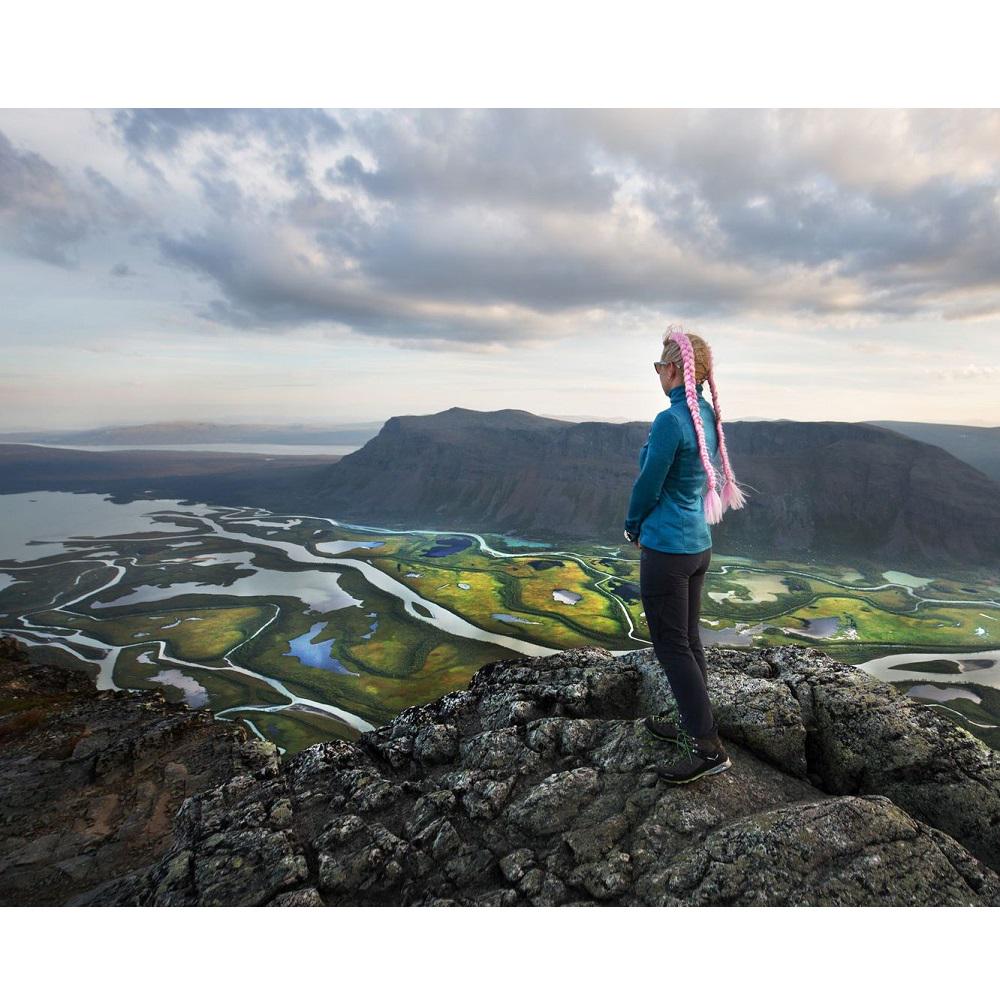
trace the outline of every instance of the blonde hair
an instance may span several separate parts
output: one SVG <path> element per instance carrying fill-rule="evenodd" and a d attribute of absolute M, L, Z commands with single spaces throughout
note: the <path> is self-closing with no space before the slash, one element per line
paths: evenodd
<path fill-rule="evenodd" d="M 710 348 L 705 340 L 696 334 L 687 331 L 687 336 L 694 353 L 694 382 L 703 383 L 707 378 L 711 369 L 712 359 Z M 673 362 L 684 375 L 684 362 L 682 350 L 678 341 L 672 338 L 672 333 L 683 330 L 678 325 L 673 324 L 668 327 L 663 339 L 663 347 L 660 360 L 664 363 Z"/>
<path fill-rule="evenodd" d="M 682 372 L 686 401 L 694 426 L 702 463 L 709 484 L 704 501 L 704 511 L 707 523 L 719 523 L 726 508 L 739 509 L 745 505 L 746 497 L 737 484 L 727 451 L 718 392 L 714 376 L 712 352 L 708 344 L 699 336 L 676 324 L 671 324 L 664 335 L 661 362 L 674 362 Z M 721 492 L 717 491 L 717 476 L 707 450 L 703 423 L 695 384 L 707 380 L 710 386 L 724 482 Z"/>

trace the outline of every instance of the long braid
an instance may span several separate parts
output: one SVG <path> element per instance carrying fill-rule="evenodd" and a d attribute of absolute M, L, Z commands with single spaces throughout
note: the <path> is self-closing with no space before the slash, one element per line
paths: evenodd
<path fill-rule="evenodd" d="M 746 499 L 745 495 L 737 484 L 731 465 L 726 447 L 722 416 L 717 387 L 714 378 L 714 362 L 712 358 L 711 348 L 706 344 L 709 356 L 708 377 L 716 423 L 716 427 L 723 473 L 725 481 L 721 493 L 721 500 L 723 512 L 726 508 L 739 509 L 745 505 Z"/>
<path fill-rule="evenodd" d="M 673 330 L 669 337 L 677 342 L 681 352 L 686 401 L 695 429 L 701 459 L 708 481 L 708 488 L 704 500 L 704 512 L 707 523 L 712 524 L 717 523 L 721 520 L 723 512 L 722 500 L 716 489 L 716 475 L 707 448 L 702 418 L 695 386 L 695 359 L 694 350 L 687 335 L 680 330 Z"/>

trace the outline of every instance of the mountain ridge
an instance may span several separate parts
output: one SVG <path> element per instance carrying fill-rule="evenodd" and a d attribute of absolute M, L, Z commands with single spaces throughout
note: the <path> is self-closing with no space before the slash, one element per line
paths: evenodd
<path fill-rule="evenodd" d="M 986 427 L 971 425 L 938 424 L 908 421 L 867 421 L 873 425 L 895 430 L 916 440 L 941 447 L 994 480 L 1000 482 L 1000 427 Z"/>
<path fill-rule="evenodd" d="M 14 432 L 0 434 L 0 443 L 32 443 L 66 445 L 122 445 L 236 443 L 263 444 L 361 444 L 375 434 L 381 426 L 381 421 L 328 425 L 245 423 L 218 423 L 210 421 L 166 421 L 134 425 L 114 425 L 89 429 L 64 431 Z"/>

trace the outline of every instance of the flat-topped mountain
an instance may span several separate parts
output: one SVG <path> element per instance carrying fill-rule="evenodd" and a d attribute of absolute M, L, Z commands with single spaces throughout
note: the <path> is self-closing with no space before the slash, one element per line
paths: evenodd
<path fill-rule="evenodd" d="M 27 663 L 23 646 L 0 639 L 0 902 L 94 905 L 1000 905 L 1000 760 L 985 744 L 931 707 L 918 704 L 861 671 L 810 648 L 708 649 L 710 692 L 733 766 L 722 774 L 680 787 L 657 782 L 652 766 L 673 750 L 646 735 L 639 718 L 670 703 L 661 668 L 647 650 L 618 657 L 588 645 L 545 657 L 502 660 L 482 667 L 465 689 L 409 710 L 357 741 L 320 743 L 288 758 L 236 727 L 144 693 L 97 692 L 86 678 Z"/>
<path fill-rule="evenodd" d="M 748 504 L 712 528 L 715 549 L 755 557 L 856 561 L 870 559 L 939 571 L 946 565 L 995 565 L 1000 558 L 1000 485 L 939 447 L 863 422 L 736 421 L 725 429 L 729 453 L 739 482 L 747 484 Z M 648 423 L 561 422 L 517 410 L 478 412 L 455 407 L 434 415 L 392 417 L 372 440 L 328 469 L 312 470 L 314 500 L 339 519 L 398 526 L 513 532 L 534 537 L 618 539 Z"/>

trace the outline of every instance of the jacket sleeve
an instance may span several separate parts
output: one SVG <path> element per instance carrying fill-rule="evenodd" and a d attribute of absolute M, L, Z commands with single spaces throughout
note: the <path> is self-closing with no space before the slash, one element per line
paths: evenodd
<path fill-rule="evenodd" d="M 681 428 L 676 418 L 671 415 L 669 410 L 664 410 L 654 419 L 647 442 L 643 449 L 641 470 L 632 490 L 624 527 L 632 533 L 638 533 L 642 522 L 656 504 L 665 479 L 682 439 Z"/>

